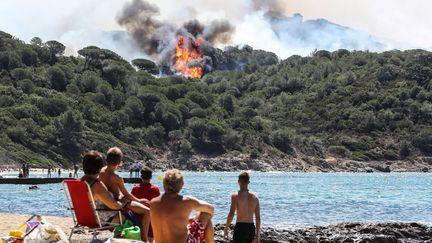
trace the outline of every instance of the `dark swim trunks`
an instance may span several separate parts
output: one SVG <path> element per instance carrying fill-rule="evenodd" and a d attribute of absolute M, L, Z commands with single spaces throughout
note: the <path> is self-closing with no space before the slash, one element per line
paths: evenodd
<path fill-rule="evenodd" d="M 235 243 L 252 243 L 255 237 L 255 227 L 254 223 L 236 223 L 234 230 L 233 241 Z"/>

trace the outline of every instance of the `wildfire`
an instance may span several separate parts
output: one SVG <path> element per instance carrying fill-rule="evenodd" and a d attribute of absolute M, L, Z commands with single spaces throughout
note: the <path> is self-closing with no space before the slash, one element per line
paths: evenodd
<path fill-rule="evenodd" d="M 176 48 L 176 57 L 174 66 L 176 70 L 184 76 L 195 78 L 201 78 L 203 75 L 203 68 L 200 64 L 203 59 L 203 55 L 201 47 L 202 43 L 202 38 L 199 37 L 196 39 L 192 37 L 187 38 L 181 35 L 177 37 Z"/>

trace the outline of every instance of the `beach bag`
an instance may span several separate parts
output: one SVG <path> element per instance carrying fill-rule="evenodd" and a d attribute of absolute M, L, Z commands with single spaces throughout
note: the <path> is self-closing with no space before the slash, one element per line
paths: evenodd
<path fill-rule="evenodd" d="M 56 242 L 67 243 L 68 241 L 66 234 L 58 227 L 54 226 L 50 224 L 41 216 L 37 215 L 33 215 L 17 229 L 11 230 L 8 237 L 0 240 L 1 243 L 23 243 L 30 242 L 45 243 Z"/>
<path fill-rule="evenodd" d="M 134 225 L 132 221 L 127 219 L 121 226 L 116 226 L 114 229 L 114 237 L 117 238 L 125 239 L 136 240 L 140 241 L 141 239 L 141 231 L 139 227 Z"/>
<path fill-rule="evenodd" d="M 68 239 L 66 235 L 61 228 L 52 225 L 46 224 L 40 224 L 34 229 L 33 229 L 31 233 L 25 237 L 24 242 L 30 242 L 47 243 L 56 242 L 65 243 L 69 243 Z"/>

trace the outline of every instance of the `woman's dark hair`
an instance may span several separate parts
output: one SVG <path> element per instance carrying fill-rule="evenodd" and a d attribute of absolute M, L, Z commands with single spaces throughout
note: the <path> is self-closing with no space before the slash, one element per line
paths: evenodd
<path fill-rule="evenodd" d="M 141 178 L 144 180 L 150 180 L 152 177 L 152 170 L 149 168 L 147 167 L 143 167 L 145 168 L 141 169 L 140 174 L 141 172 Z"/>
<path fill-rule="evenodd" d="M 97 151 L 93 150 L 87 152 L 83 155 L 83 159 L 82 164 L 84 173 L 88 175 L 93 175 L 98 174 L 105 164 L 103 156 Z"/>

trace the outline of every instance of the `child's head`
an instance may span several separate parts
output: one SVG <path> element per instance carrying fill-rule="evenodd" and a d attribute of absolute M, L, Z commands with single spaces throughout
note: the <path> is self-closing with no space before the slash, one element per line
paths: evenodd
<path fill-rule="evenodd" d="M 148 181 L 152 179 L 152 170 L 150 168 L 146 167 L 144 167 L 143 169 L 142 167 L 140 174 L 141 172 L 141 179 L 145 181 Z"/>
<path fill-rule="evenodd" d="M 120 166 L 122 162 L 123 154 L 119 147 L 112 147 L 107 151 L 107 155 L 106 162 L 107 160 L 107 165 L 114 166 Z"/>

